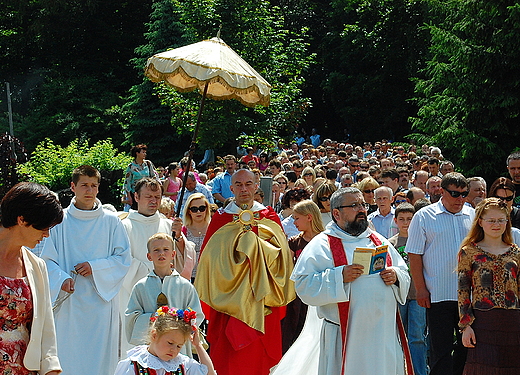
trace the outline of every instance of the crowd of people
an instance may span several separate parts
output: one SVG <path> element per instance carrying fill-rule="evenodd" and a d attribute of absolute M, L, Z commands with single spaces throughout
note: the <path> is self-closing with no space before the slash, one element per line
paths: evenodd
<path fill-rule="evenodd" d="M 520 152 L 513 152 L 505 162 L 509 175 L 489 182 L 478 176 L 463 176 L 437 147 L 395 146 L 385 141 L 356 145 L 323 140 L 314 130 L 308 144 L 304 138 L 270 152 L 240 146 L 235 154 L 195 163 L 185 158 L 162 169 L 146 159 L 148 147 L 142 143 L 131 148 L 133 159 L 125 173 L 123 201 L 126 210 L 118 212 L 96 199 L 101 179 L 98 171 L 89 165 L 78 166 L 71 175 L 72 202 L 63 210 L 52 192 L 36 183 L 22 183 L 14 187 L 1 201 L 0 304 L 1 316 L 0 345 L 2 374 L 167 374 L 314 374 L 451 375 L 512 374 L 520 371 L 520 291 L 519 287 L 520 241 Z"/>

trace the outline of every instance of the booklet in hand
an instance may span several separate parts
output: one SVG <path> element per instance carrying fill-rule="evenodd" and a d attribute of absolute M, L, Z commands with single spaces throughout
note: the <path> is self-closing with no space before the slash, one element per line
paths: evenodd
<path fill-rule="evenodd" d="M 383 245 L 375 248 L 356 248 L 354 252 L 353 260 L 353 264 L 359 264 L 364 267 L 363 271 L 363 275 L 378 273 L 385 269 L 386 263 L 386 259 L 388 251 L 388 245 Z"/>

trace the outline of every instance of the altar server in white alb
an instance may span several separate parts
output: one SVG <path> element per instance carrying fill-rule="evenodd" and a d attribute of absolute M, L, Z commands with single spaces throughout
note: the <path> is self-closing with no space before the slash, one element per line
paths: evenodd
<path fill-rule="evenodd" d="M 83 165 L 73 170 L 71 188 L 75 195 L 69 207 L 65 209 L 63 222 L 50 230 L 50 237 L 46 239 L 41 256 L 45 260 L 49 273 L 52 300 L 58 300 L 59 307 L 55 308 L 55 317 L 58 352 L 64 375 L 113 374 L 119 358 L 120 319 L 119 314 L 118 294 L 123 280 L 130 265 L 129 241 L 125 229 L 116 214 L 103 209 L 100 201 L 96 198 L 101 177 L 98 170 L 90 166 Z"/>
<path fill-rule="evenodd" d="M 333 221 L 327 225 L 325 231 L 318 235 L 308 244 L 298 260 L 291 277 L 295 282 L 297 293 L 304 302 L 317 308 L 318 317 L 322 320 L 321 336 L 318 354 L 319 358 L 318 375 L 336 374 L 358 375 L 363 374 L 396 375 L 411 373 L 411 363 L 404 333 L 399 334 L 397 319 L 397 303 L 405 304 L 410 281 L 405 262 L 393 247 L 384 237 L 368 228 L 367 213 L 368 206 L 364 201 L 363 195 L 357 188 L 341 188 L 331 196 L 331 208 Z M 378 273 L 363 275 L 363 266 L 353 263 L 354 249 L 359 248 L 372 248 L 388 245 L 388 252 L 386 258 L 386 267 Z M 297 355 L 303 356 L 302 350 Z M 403 348 L 399 342 L 404 342 Z"/>

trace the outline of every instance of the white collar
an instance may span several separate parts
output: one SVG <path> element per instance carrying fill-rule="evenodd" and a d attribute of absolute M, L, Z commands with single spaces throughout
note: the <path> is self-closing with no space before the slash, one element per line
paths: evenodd
<path fill-rule="evenodd" d="M 140 345 L 142 346 L 137 346 L 131 349 L 127 352 L 128 357 L 131 361 L 135 361 L 145 368 L 148 368 L 156 370 L 163 369 L 168 372 L 169 371 L 176 371 L 179 367 L 183 360 L 184 355 L 179 353 L 176 357 L 168 361 L 164 361 L 150 353 L 147 345 Z"/>

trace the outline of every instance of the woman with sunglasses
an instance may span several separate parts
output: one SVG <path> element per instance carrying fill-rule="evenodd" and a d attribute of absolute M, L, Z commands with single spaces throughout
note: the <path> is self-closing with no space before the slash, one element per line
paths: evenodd
<path fill-rule="evenodd" d="M 498 198 L 505 202 L 508 207 L 510 211 L 511 225 L 516 228 L 520 228 L 520 209 L 516 207 L 513 207 L 513 203 L 515 196 L 515 186 L 513 182 L 508 178 L 502 177 L 498 177 L 491 186 L 489 192 L 489 196 Z"/>
<path fill-rule="evenodd" d="M 407 195 L 403 192 L 397 192 L 393 197 L 392 202 L 392 206 L 396 209 L 399 204 L 408 202 L 406 196 Z"/>
<path fill-rule="evenodd" d="M 330 206 L 330 198 L 333 193 L 338 189 L 335 184 L 328 183 L 324 183 L 317 188 L 312 197 L 313 202 L 317 205 L 320 210 L 322 221 L 324 225 L 327 225 L 332 219 L 331 211 Z"/>
<path fill-rule="evenodd" d="M 269 165 L 269 161 L 268 154 L 264 152 L 262 152 L 259 157 L 258 169 L 263 173 L 261 174 L 265 174 L 265 171 L 268 169 Z"/>
<path fill-rule="evenodd" d="M 184 214 L 183 212 L 184 224 L 182 231 L 187 239 L 195 244 L 195 249 L 196 253 L 195 262 L 191 277 L 192 281 L 195 279 L 197 267 L 201 246 L 203 242 L 205 234 L 211 218 L 210 205 L 208 201 L 202 193 L 195 193 L 189 196 L 184 207 Z"/>
<path fill-rule="evenodd" d="M 272 180 L 278 183 L 280 187 L 280 191 L 282 195 L 288 190 L 288 180 L 286 176 L 282 174 L 277 174 Z"/>
<path fill-rule="evenodd" d="M 304 179 L 307 184 L 307 185 L 312 187 L 316 178 L 316 174 L 315 169 L 309 166 L 304 168 L 301 174 L 302 178 Z"/>
<path fill-rule="evenodd" d="M 369 204 L 369 208 L 367 212 L 367 215 L 371 213 L 377 211 L 378 207 L 375 200 L 375 196 L 374 192 L 380 185 L 374 178 L 370 177 L 371 178 L 365 178 L 357 183 L 356 187 L 362 192 L 365 202 Z"/>
<path fill-rule="evenodd" d="M 467 236 L 462 242 L 458 257 L 458 283 L 459 327 L 462 333 L 462 344 L 469 349 L 463 375 L 493 374 L 498 375 L 515 374 L 520 373 L 520 318 L 520 297 L 519 282 L 520 250 L 513 240 L 508 206 L 499 198 L 487 198 L 477 205 L 472 226 Z"/>

